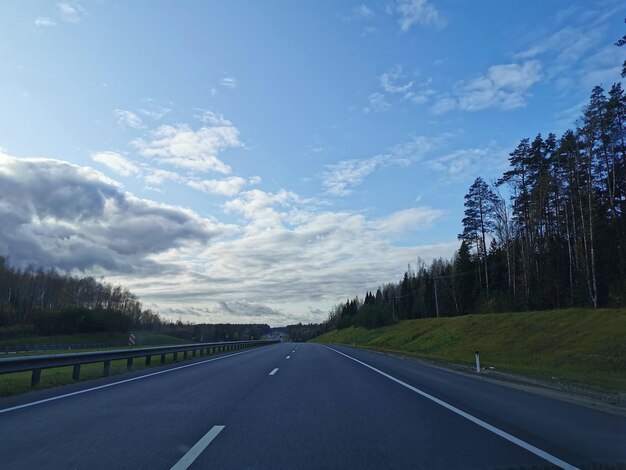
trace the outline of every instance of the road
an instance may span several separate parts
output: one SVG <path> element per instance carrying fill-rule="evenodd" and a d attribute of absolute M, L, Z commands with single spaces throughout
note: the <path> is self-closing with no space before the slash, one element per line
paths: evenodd
<path fill-rule="evenodd" d="M 284 343 L 120 376 L 0 399 L 0 469 L 64 468 L 91 469 L 279 469 L 538 468 L 591 468 L 593 464 L 626 464 L 626 418 L 395 357 L 337 345 Z"/>

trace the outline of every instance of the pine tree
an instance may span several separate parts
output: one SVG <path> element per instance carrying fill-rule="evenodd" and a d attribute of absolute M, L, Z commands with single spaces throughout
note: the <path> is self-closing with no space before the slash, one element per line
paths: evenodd
<path fill-rule="evenodd" d="M 476 246 L 478 259 L 483 261 L 485 276 L 485 284 L 488 297 L 489 295 L 489 287 L 488 256 L 486 238 L 493 230 L 495 226 L 495 212 L 496 196 L 490 189 L 483 179 L 478 177 L 470 187 L 468 193 L 465 197 L 465 216 L 463 220 L 463 231 L 458 238 Z"/>

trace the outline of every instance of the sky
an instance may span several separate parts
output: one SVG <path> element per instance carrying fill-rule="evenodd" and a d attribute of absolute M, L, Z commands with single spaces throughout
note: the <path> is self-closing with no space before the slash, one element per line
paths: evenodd
<path fill-rule="evenodd" d="M 463 197 L 477 176 L 493 182 L 507 167 L 509 154 L 523 138 L 573 128 L 594 86 L 618 82 L 626 50 L 613 44 L 624 35 L 626 8 L 621 1 L 527 1 L 379 0 L 370 2 L 325 0 L 211 1 L 7 1 L 0 2 L 0 252 L 14 266 L 51 268 L 128 287 L 148 307 L 169 319 L 190 322 L 268 323 L 272 326 L 324 321 L 334 305 L 401 278 L 408 265 L 454 254 L 463 216 Z"/>

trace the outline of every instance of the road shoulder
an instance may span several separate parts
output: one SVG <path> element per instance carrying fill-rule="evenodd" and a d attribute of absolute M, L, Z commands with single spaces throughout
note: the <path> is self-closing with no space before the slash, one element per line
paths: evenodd
<path fill-rule="evenodd" d="M 332 343 L 328 346 L 339 345 L 376 353 L 414 362 L 470 377 L 477 380 L 481 380 L 536 394 L 580 405 L 589 408 L 620 416 L 626 416 L 626 393 L 618 391 L 593 389 L 585 386 L 557 381 L 549 381 L 492 369 L 484 369 L 479 375 L 469 366 L 419 358 L 393 351 L 394 352 L 336 343 Z"/>

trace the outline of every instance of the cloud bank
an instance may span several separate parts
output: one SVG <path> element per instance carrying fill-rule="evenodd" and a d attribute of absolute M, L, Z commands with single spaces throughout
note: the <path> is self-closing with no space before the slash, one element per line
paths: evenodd
<path fill-rule="evenodd" d="M 119 184 L 91 168 L 76 166 L 60 160 L 32 158 L 17 158 L 0 153 L 0 218 L 3 222 L 0 232 L 0 253 L 10 256 L 12 263 L 24 267 L 30 265 L 59 268 L 68 271 L 76 270 L 85 272 L 99 269 L 114 272 L 133 272 L 148 271 L 157 268 L 152 256 L 183 246 L 205 243 L 224 232 L 225 228 L 211 221 L 202 218 L 192 211 L 139 198 L 123 191 Z"/>

